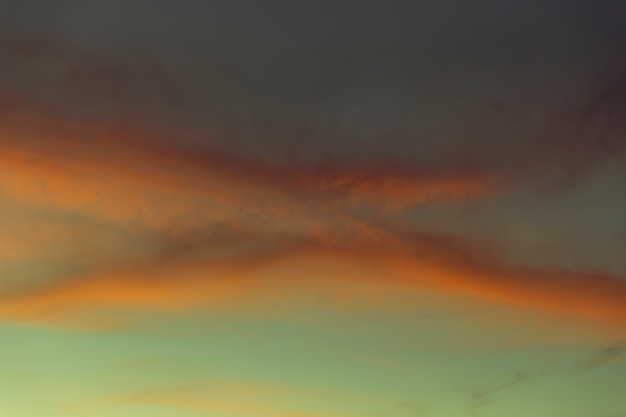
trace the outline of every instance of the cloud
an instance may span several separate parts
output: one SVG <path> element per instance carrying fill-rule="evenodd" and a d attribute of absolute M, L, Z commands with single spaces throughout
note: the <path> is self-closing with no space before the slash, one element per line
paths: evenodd
<path fill-rule="evenodd" d="M 61 140 L 63 149 L 70 147 L 85 157 L 85 147 L 118 158 L 130 151 L 145 159 L 142 168 L 134 167 L 133 176 L 152 181 L 166 182 L 178 188 L 191 188 L 178 176 L 178 183 L 154 170 L 147 172 L 146 165 L 164 163 L 164 167 L 195 165 L 194 169 L 212 175 L 225 175 L 227 180 L 254 187 L 287 189 L 291 193 L 343 198 L 357 204 L 405 208 L 436 198 L 479 197 L 489 193 L 503 181 L 508 185 L 555 168 L 565 170 L 565 178 L 575 182 L 615 155 L 623 153 L 624 147 L 618 131 L 622 130 L 624 72 L 613 71 L 598 78 L 589 73 L 573 87 L 553 86 L 557 105 L 544 98 L 529 98 L 505 91 L 493 99 L 498 111 L 488 111 L 494 103 L 487 103 L 476 112 L 475 119 L 451 122 L 446 130 L 430 132 L 434 138 L 427 137 L 419 130 L 400 134 L 383 131 L 376 138 L 377 142 L 389 144 L 389 150 L 375 156 L 374 162 L 360 164 L 350 160 L 334 165 L 325 160 L 314 166 L 268 164 L 260 159 L 221 150 L 221 146 L 208 146 L 202 151 L 180 149 L 187 139 L 179 132 L 193 130 L 181 113 L 191 112 L 185 76 L 170 69 L 172 57 L 121 48 L 114 53 L 105 49 L 74 45 L 66 41 L 5 35 L 1 40 L 10 58 L 9 85 L 2 89 L 2 110 L 0 117 L 4 129 L 27 131 L 35 138 L 31 151 L 52 151 L 41 147 L 40 143 Z M 360 154 L 361 143 L 351 133 L 342 138 L 315 125 L 324 123 L 319 120 L 308 127 L 275 126 L 269 130 L 276 135 L 292 135 L 286 140 L 291 144 L 308 140 L 304 145 L 315 153 L 328 151 L 329 140 L 343 143 L 329 144 L 335 153 Z M 228 131 L 205 126 L 197 142 L 250 144 L 247 139 Z M 256 101 L 233 92 L 239 107 L 259 106 Z M 445 141 L 448 154 L 442 156 L 432 152 L 438 141 Z M 152 132 L 124 131 L 120 126 L 149 126 Z M 222 98 L 195 110 L 205 114 L 210 106 L 223 107 Z M 253 142 L 269 149 L 277 146 L 273 139 Z M 400 150 L 399 155 L 382 164 L 379 157 Z M 254 132 L 246 132 L 243 136 L 258 137 L 263 127 L 261 122 Z M 193 56 L 192 62 L 210 60 L 210 56 Z M 343 111 L 326 102 L 324 111 Z M 93 126 L 79 127 L 81 119 L 93 121 Z M 319 132 L 304 135 L 293 133 L 303 130 Z M 64 103 L 73 103 L 74 110 L 64 109 Z M 403 158 L 411 162 L 402 164 L 392 161 Z M 203 79 L 194 80 L 201 85 L 210 81 Z M 127 116 L 119 117 L 114 114 L 118 110 Z M 225 196 L 223 188 L 211 182 Z M 207 67 L 204 72 L 211 73 L 214 68 Z M 161 145 L 155 144 L 153 139 L 161 139 Z M 452 107 L 441 112 L 455 112 Z M 254 123 L 241 119 L 241 124 Z M 358 71 L 351 77 L 360 78 Z"/>
<path fill-rule="evenodd" d="M 372 158 L 368 163 L 354 158 L 323 159 L 317 162 L 283 161 L 275 155 L 262 158 L 251 149 L 226 150 L 199 134 L 166 129 L 156 120 L 138 118 L 124 124 L 113 117 L 91 118 L 77 115 L 33 98 L 26 89 L 3 93 L 0 108 L 0 194 L 35 207 L 73 212 L 122 225 L 132 231 L 145 227 L 158 232 L 147 254 L 120 254 L 119 258 L 81 267 L 66 276 L 1 294 L 0 315 L 6 318 L 36 320 L 92 308 L 181 310 L 282 296 L 285 290 L 278 287 L 303 276 L 319 275 L 341 287 L 346 283 L 371 280 L 396 288 L 457 294 L 566 315 L 622 321 L 626 314 L 626 291 L 624 279 L 606 273 L 551 269 L 511 264 L 505 255 L 485 249 L 480 242 L 464 242 L 455 237 L 421 232 L 400 220 L 391 228 L 388 220 L 398 212 L 434 202 L 450 204 L 494 197 L 499 191 L 515 191 L 515 184 L 524 181 L 536 155 L 541 166 L 557 161 L 568 169 L 585 161 L 584 172 L 623 151 L 623 142 L 614 133 L 624 127 L 619 116 L 624 112 L 619 80 L 566 109 L 548 134 L 513 140 L 525 151 L 501 154 L 492 137 L 473 144 L 474 135 L 459 136 L 454 142 L 464 154 L 428 164 L 418 157 L 412 165 L 389 158 Z M 20 70 L 37 71 L 35 63 L 59 60 L 65 82 L 96 88 L 87 95 L 110 94 L 124 102 L 125 87 L 145 74 L 153 74 L 146 88 L 174 101 L 176 86 L 155 66 L 128 67 L 125 60 L 110 62 L 100 56 L 84 64 L 82 52 L 37 42 L 11 46 L 13 64 Z M 233 224 L 234 231 L 215 235 L 212 227 L 219 222 Z M 487 163 L 495 154 L 498 164 Z M 75 65 L 82 71 L 74 78 Z M 493 145 L 495 150 L 482 158 Z"/>
<path fill-rule="evenodd" d="M 431 415 L 428 411 L 428 408 L 421 403 L 413 401 L 407 401 L 390 408 L 383 411 L 378 412 L 372 415 L 372 417 L 427 417 Z"/>
<path fill-rule="evenodd" d="M 140 50 L 119 50 L 114 54 L 50 37 L 35 36 L 13 33 L 9 30 L 0 30 L 0 46 L 5 52 L 5 72 L 0 81 L 0 90 L 3 94 L 2 108 L 21 106 L 28 102 L 30 106 L 43 107 L 79 117 L 102 121 L 128 122 L 130 117 L 134 122 L 150 117 L 165 122 L 164 113 L 175 114 L 183 105 L 178 83 L 167 74 L 161 62 L 153 55 Z M 5 112 L 0 118 L 7 117 Z"/>
<path fill-rule="evenodd" d="M 211 389 L 226 396 L 218 401 L 213 399 L 216 395 L 205 390 L 199 390 L 197 386 L 175 386 L 124 394 L 106 399 L 102 404 L 119 406 L 128 405 L 137 405 L 151 407 L 172 407 L 176 409 L 184 409 L 201 412 L 213 412 L 254 417 L 319 417 L 323 416 L 342 417 L 350 417 L 354 415 L 347 413 L 332 413 L 307 410 L 305 406 L 294 408 L 272 401 L 274 398 L 279 399 L 286 395 L 302 397 L 304 393 L 289 387 L 268 386 L 244 383 L 228 384 L 222 387 L 218 386 Z"/>
<path fill-rule="evenodd" d="M 328 234 L 328 238 L 277 236 L 270 240 L 264 235 L 248 235 L 244 233 L 233 235 L 230 247 L 224 234 L 199 240 L 195 238 L 186 243 L 181 239 L 178 244 L 142 258 L 103 265 L 73 276 L 3 295 L 0 313 L 6 320 L 38 320 L 61 313 L 72 313 L 95 309 L 116 309 L 177 311 L 200 308 L 228 308 L 248 304 L 276 308 L 289 299 L 307 300 L 307 294 L 298 291 L 298 283 L 319 280 L 333 284 L 329 288 L 350 288 L 350 284 L 373 282 L 386 286 L 418 292 L 431 291 L 490 300 L 500 303 L 548 312 L 560 316 L 604 320 L 606 326 L 618 329 L 626 314 L 626 281 L 608 274 L 534 268 L 507 264 L 505 260 L 452 237 L 414 233 L 370 234 L 340 236 Z M 316 303 L 314 294 L 308 294 L 310 302 Z"/>
<path fill-rule="evenodd" d="M 170 145 L 157 134 L 154 138 L 139 130 L 127 130 L 105 126 L 78 125 L 69 121 L 29 114 L 7 117 L 0 125 L 0 163 L 7 174 L 2 177 L 3 194 L 25 201 L 75 210 L 92 210 L 101 215 L 130 219 L 138 211 L 144 211 L 147 217 L 186 212 L 192 204 L 201 205 L 200 199 L 244 210 L 247 203 L 256 211 L 283 212 L 293 210 L 309 210 L 317 204 L 357 207 L 364 204 L 372 207 L 401 209 L 436 200 L 449 200 L 480 198 L 490 194 L 497 187 L 494 179 L 482 172 L 459 169 L 449 172 L 438 172 L 403 167 L 389 163 L 333 165 L 325 162 L 311 166 L 299 166 L 292 164 L 271 164 L 260 159 L 213 149 L 190 150 Z"/>
<path fill-rule="evenodd" d="M 621 341 L 619 342 L 615 342 L 596 351 L 584 362 L 580 366 L 582 369 L 589 370 L 594 368 L 608 365 L 626 361 L 626 342 Z"/>
<path fill-rule="evenodd" d="M 530 378 L 535 378 L 543 375 L 534 375 L 532 376 L 526 373 L 519 372 L 512 375 L 509 381 L 504 382 L 501 384 L 488 389 L 476 389 L 468 393 L 470 402 L 469 407 L 469 414 L 476 417 L 480 416 L 484 408 L 488 406 L 492 401 L 492 397 L 499 392 L 508 390 L 515 387 L 520 384 L 527 382 Z"/>
<path fill-rule="evenodd" d="M 254 286 L 260 283 L 252 279 L 246 279 L 246 266 L 242 263 L 230 261 L 227 253 L 224 259 L 189 260 L 175 256 L 179 248 L 174 248 L 159 253 L 156 257 L 148 257 L 144 259 L 124 260 L 101 267 L 95 267 L 83 273 L 57 280 L 47 284 L 4 294 L 0 315 L 19 321 L 52 321 L 68 312 L 125 309 L 154 309 L 170 311 L 193 308 L 200 304 L 210 303 L 218 305 L 234 300 L 240 301 L 246 297 L 254 298 Z M 248 263 L 254 263 L 254 254 L 248 259 Z"/>

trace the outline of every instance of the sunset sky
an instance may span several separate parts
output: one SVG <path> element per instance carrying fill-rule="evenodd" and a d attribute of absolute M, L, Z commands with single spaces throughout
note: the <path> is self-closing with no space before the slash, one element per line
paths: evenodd
<path fill-rule="evenodd" d="M 626 417 L 626 1 L 603 0 L 3 0 L 0 9 L 0 417 Z"/>

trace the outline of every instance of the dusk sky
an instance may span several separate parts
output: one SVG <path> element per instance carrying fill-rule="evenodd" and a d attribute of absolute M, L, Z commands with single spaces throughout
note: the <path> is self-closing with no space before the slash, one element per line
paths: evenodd
<path fill-rule="evenodd" d="M 0 10 L 0 417 L 626 417 L 626 0 L 2 0 Z"/>

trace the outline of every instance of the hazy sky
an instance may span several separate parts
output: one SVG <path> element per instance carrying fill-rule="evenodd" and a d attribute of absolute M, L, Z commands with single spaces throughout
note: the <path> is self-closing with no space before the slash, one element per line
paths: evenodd
<path fill-rule="evenodd" d="M 4 0 L 0 8 L 0 417 L 189 417 L 626 417 L 626 2 L 603 0 L 313 0 L 92 0 Z"/>

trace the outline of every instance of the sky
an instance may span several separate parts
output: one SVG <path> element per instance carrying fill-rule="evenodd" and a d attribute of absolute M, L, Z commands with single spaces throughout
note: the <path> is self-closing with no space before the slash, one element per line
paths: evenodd
<path fill-rule="evenodd" d="M 603 0 L 176 0 L 4 0 L 0 7 L 0 417 L 528 417 L 626 417 L 626 124 L 626 2 Z"/>

